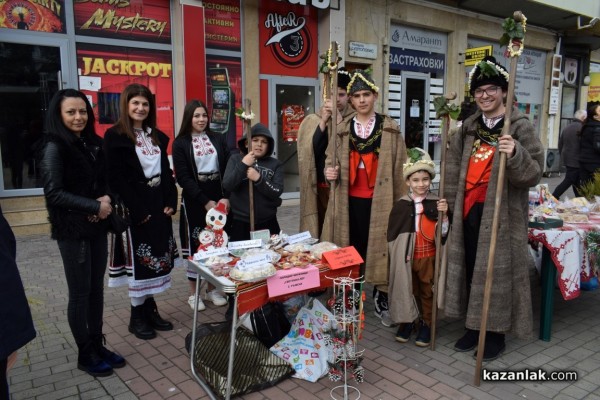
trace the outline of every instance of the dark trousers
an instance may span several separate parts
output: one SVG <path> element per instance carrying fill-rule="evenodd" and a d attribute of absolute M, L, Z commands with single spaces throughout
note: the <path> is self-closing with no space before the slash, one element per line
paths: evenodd
<path fill-rule="evenodd" d="M 552 194 L 555 198 L 559 199 L 562 194 L 567 190 L 568 190 L 570 186 L 573 186 L 573 190 L 575 197 L 579 197 L 579 194 L 577 188 L 579 185 L 579 177 L 580 175 L 578 167 L 570 167 L 566 166 L 566 173 L 564 178 L 562 182 L 557 186 Z"/>
<path fill-rule="evenodd" d="M 4 360 L 0 360 L 0 400 L 9 400 L 10 396 L 9 395 L 9 391 L 7 373 L 7 359 L 2 359 Z"/>
<path fill-rule="evenodd" d="M 234 219 L 231 226 L 230 235 L 230 241 L 235 241 L 248 240 L 251 238 L 250 233 L 250 223 Z M 275 234 L 279 234 L 281 230 L 276 217 L 261 223 L 255 223 L 254 231 L 268 229 L 272 235 Z"/>
<path fill-rule="evenodd" d="M 467 294 L 467 304 L 470 295 L 471 287 L 477 252 L 479 233 L 484 204 L 485 203 L 475 203 L 472 207 L 467 216 L 463 222 L 463 232 L 465 255 Z"/>
<path fill-rule="evenodd" d="M 90 239 L 81 239 L 75 240 L 69 239 L 57 240 L 62 259 L 68 288 L 68 304 L 67 315 L 70 328 L 77 344 L 80 348 L 87 343 L 90 338 L 102 334 L 103 316 L 103 300 L 104 278 L 107 262 L 107 235 L 103 234 Z"/>
<path fill-rule="evenodd" d="M 594 174 L 596 170 L 600 169 L 600 164 L 590 163 L 580 163 L 579 174 L 580 185 L 582 185 L 588 182 L 589 181 L 593 180 Z"/>
<path fill-rule="evenodd" d="M 365 273 L 369 234 L 371 212 L 372 200 L 371 198 L 367 198 L 349 197 L 349 230 L 350 244 L 355 247 L 358 252 L 365 262 L 360 265 L 360 276 L 364 277 Z"/>
<path fill-rule="evenodd" d="M 328 187 L 317 186 L 317 203 L 319 236 L 321 235 L 324 222 L 329 199 L 330 192 L 330 188 Z"/>

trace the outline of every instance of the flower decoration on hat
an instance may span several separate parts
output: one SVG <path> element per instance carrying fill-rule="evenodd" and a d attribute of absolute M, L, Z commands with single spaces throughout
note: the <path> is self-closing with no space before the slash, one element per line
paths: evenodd
<path fill-rule="evenodd" d="M 428 153 L 424 150 L 418 147 L 414 147 L 407 150 L 407 162 L 403 166 L 403 176 L 404 180 L 408 179 L 413 173 L 420 171 L 424 171 L 428 172 L 432 180 L 435 176 L 435 163 L 431 159 Z"/>
<path fill-rule="evenodd" d="M 483 60 L 477 63 L 470 72 L 468 80 L 468 89 L 471 93 L 478 87 L 488 84 L 494 84 L 506 89 L 508 88 L 509 74 L 507 70 L 501 65 L 497 63 L 495 58 L 491 56 L 486 56 Z"/>
<path fill-rule="evenodd" d="M 379 93 L 379 87 L 375 85 L 373 80 L 368 71 L 362 70 L 355 70 L 352 74 L 350 81 L 347 87 L 347 91 L 349 95 L 361 90 L 369 90 L 375 93 Z"/>

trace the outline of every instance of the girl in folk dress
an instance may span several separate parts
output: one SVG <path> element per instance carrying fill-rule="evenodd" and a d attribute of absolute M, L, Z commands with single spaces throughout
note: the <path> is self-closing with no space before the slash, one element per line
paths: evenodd
<path fill-rule="evenodd" d="M 216 206 L 219 202 L 224 204 L 225 208 L 229 209 L 229 195 L 224 191 L 221 183 L 230 154 L 225 135 L 210 132 L 209 127 L 208 109 L 202 101 L 192 100 L 185 106 L 180 130 L 173 144 L 173 160 L 177 181 L 183 189 L 180 216 L 180 233 L 182 252 L 182 256 L 186 257 L 194 254 L 200 245 L 199 234 L 207 225 L 205 220 L 207 212 Z M 222 306 L 227 303 L 227 299 L 209 284 L 205 298 L 213 302 L 217 306 Z M 188 267 L 187 275 L 190 285 L 190 296 L 187 301 L 193 310 L 195 302 L 195 288 L 197 275 L 192 269 Z M 204 310 L 205 306 L 202 299 L 198 299 L 198 311 Z"/>
<path fill-rule="evenodd" d="M 179 255 L 173 234 L 171 216 L 176 212 L 177 190 L 167 156 L 168 136 L 156 128 L 156 108 L 154 97 L 148 88 L 139 84 L 131 84 L 125 88 L 120 99 L 120 117 L 116 124 L 107 130 L 105 137 L 109 185 L 112 191 L 119 195 L 129 210 L 132 222 L 130 229 L 123 234 L 113 238 L 112 244 L 109 287 L 128 282 L 131 301 L 131 315 L 129 331 L 141 339 L 150 339 L 156 336 L 155 330 L 167 331 L 173 329 L 173 324 L 160 317 L 153 295 L 162 292 L 171 286 L 170 273 Z"/>

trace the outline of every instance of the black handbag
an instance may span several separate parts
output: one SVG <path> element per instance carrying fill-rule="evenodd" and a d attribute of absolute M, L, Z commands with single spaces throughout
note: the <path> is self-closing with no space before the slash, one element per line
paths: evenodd
<path fill-rule="evenodd" d="M 113 209 L 112 213 L 108 216 L 109 226 L 109 232 L 116 234 L 120 234 L 127 230 L 131 224 L 131 220 L 128 208 L 124 204 L 120 198 L 116 197 L 112 205 Z"/>
<path fill-rule="evenodd" d="M 291 326 L 281 302 L 270 302 L 251 312 L 250 316 L 251 326 L 256 337 L 268 348 L 272 347 L 276 343 L 289 333 Z"/>

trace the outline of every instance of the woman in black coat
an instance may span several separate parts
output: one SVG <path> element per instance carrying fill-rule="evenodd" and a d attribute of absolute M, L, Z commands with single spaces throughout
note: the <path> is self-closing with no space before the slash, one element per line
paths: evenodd
<path fill-rule="evenodd" d="M 112 201 L 109 195 L 105 177 L 105 163 L 101 138 L 94 132 L 94 117 L 93 110 L 85 95 L 77 90 L 67 89 L 56 93 L 50 102 L 46 125 L 47 135 L 41 166 L 44 190 L 51 228 L 52 239 L 56 239 L 62 257 L 69 293 L 67 316 L 72 333 L 79 350 L 78 367 L 93 376 L 108 376 L 117 368 L 126 365 L 123 357 L 104 348 L 102 330 L 104 277 L 107 261 L 107 241 L 108 217 L 112 211 Z"/>
<path fill-rule="evenodd" d="M 183 188 L 180 212 L 180 234 L 182 250 L 182 255 L 186 257 L 194 254 L 200 245 L 199 234 L 206 226 L 206 213 L 221 201 L 229 209 L 228 193 L 223 190 L 221 181 L 230 155 L 225 136 L 209 131 L 209 124 L 208 109 L 204 103 L 198 100 L 192 100 L 185 105 L 180 131 L 173 144 L 173 160 L 177 182 Z M 205 298 L 217 306 L 226 305 L 227 299 L 209 284 Z M 197 275 L 192 269 L 188 268 L 187 274 L 190 285 L 189 305 L 193 310 L 195 303 L 195 287 Z M 198 299 L 198 311 L 204 310 L 205 306 L 202 299 Z"/>
<path fill-rule="evenodd" d="M 583 185 L 594 178 L 594 172 L 600 168 L 600 104 L 596 103 L 587 110 L 587 116 L 581 132 L 579 163 L 580 167 L 579 172 L 580 184 Z"/>
<path fill-rule="evenodd" d="M 104 144 L 107 157 L 108 180 L 111 191 L 118 195 L 129 210 L 132 224 L 128 230 L 114 238 L 112 244 L 109 279 L 109 287 L 128 283 L 131 302 L 131 317 L 128 330 L 140 339 L 151 339 L 157 336 L 155 330 L 166 331 L 174 329 L 172 323 L 162 319 L 158 312 L 154 296 L 168 289 L 172 283 L 170 274 L 179 255 L 173 233 L 171 216 L 175 213 L 177 204 L 177 191 L 167 155 L 168 136 L 156 128 L 156 107 L 154 96 L 146 86 L 139 84 L 129 84 L 120 96 L 120 117 L 116 124 L 107 130 Z"/>

